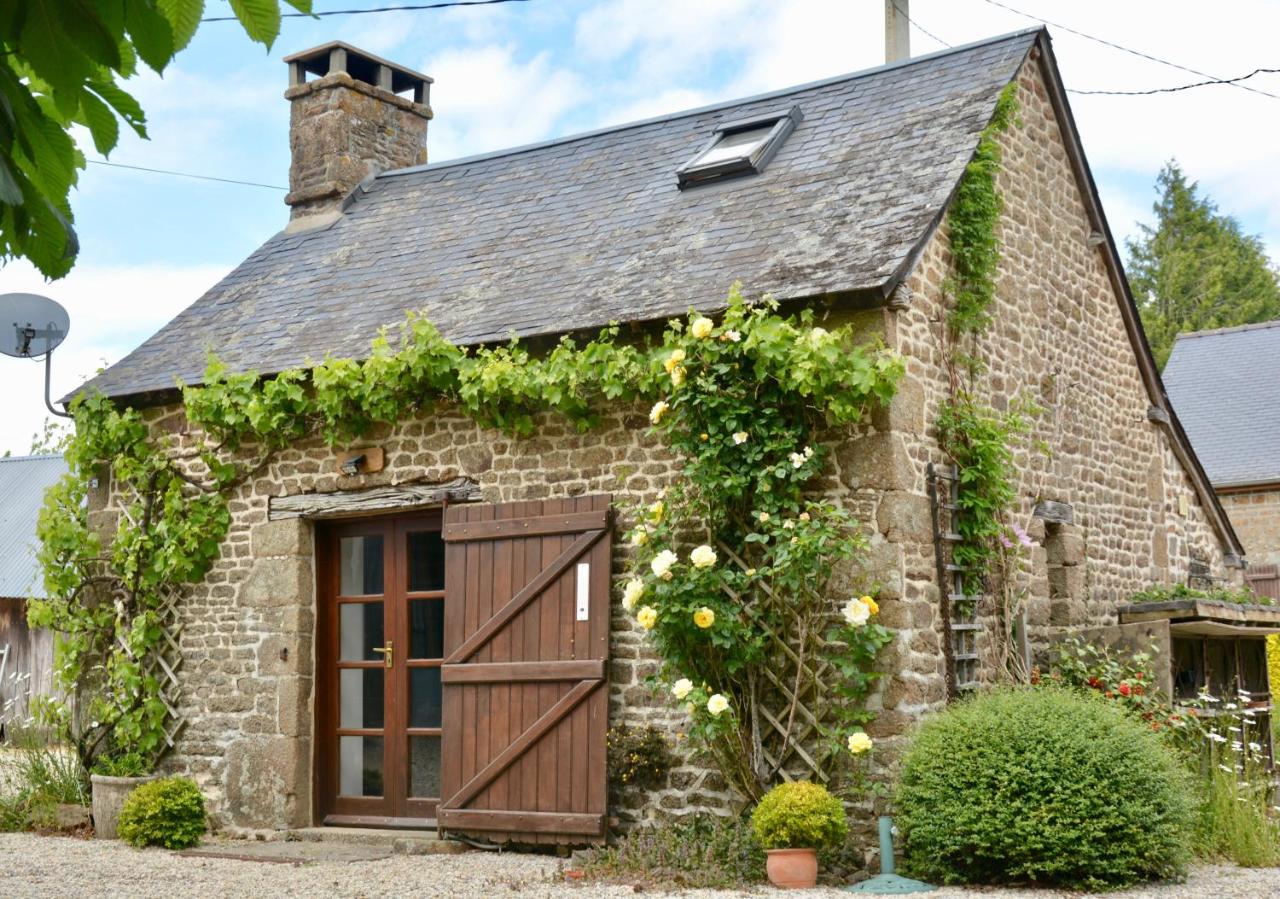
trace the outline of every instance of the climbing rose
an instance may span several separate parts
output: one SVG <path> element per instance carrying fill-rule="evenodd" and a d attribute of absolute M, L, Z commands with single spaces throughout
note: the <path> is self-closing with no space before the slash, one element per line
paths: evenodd
<path fill-rule="evenodd" d="M 666 401 L 660 400 L 652 408 L 649 417 L 652 424 L 656 425 L 660 423 L 664 415 L 666 414 L 670 407 Z"/>
<path fill-rule="evenodd" d="M 879 610 L 878 604 L 870 595 L 865 595 L 860 598 L 860 602 L 866 606 L 870 614 L 873 615 L 878 614 Z"/>
<path fill-rule="evenodd" d="M 857 755 L 870 750 L 873 745 L 872 739 L 865 732 L 859 731 L 849 735 L 847 743 L 850 753 Z"/>
<path fill-rule="evenodd" d="M 693 684 L 691 680 L 687 678 L 680 678 L 672 686 L 671 691 L 674 697 L 678 700 L 683 700 L 693 690 Z"/>
<path fill-rule="evenodd" d="M 640 525 L 632 532 L 630 541 L 633 546 L 643 546 L 647 544 L 649 539 L 647 529 L 644 525 Z"/>
<path fill-rule="evenodd" d="M 706 629 L 712 626 L 715 620 L 715 614 L 713 610 L 708 607 L 703 607 L 695 612 L 693 616 L 694 623 L 700 628 Z"/>
<path fill-rule="evenodd" d="M 676 366 L 670 373 L 671 380 L 673 387 L 678 388 L 683 385 L 686 377 L 686 370 L 684 366 Z"/>
<path fill-rule="evenodd" d="M 761 523 L 767 523 L 770 519 L 769 513 L 765 512 L 760 512 L 758 517 Z"/>
<path fill-rule="evenodd" d="M 721 341 L 734 342 L 739 342 L 741 339 L 741 335 L 739 331 L 731 329 L 723 332 L 720 338 Z"/>
<path fill-rule="evenodd" d="M 678 348 L 673 351 L 664 363 L 664 367 L 669 374 L 682 363 L 686 359 L 686 354 L 684 350 Z"/>
<path fill-rule="evenodd" d="M 746 442 L 748 438 L 748 432 L 744 431 L 734 432 L 732 436 L 733 441 L 736 445 L 740 445 Z"/>
<path fill-rule="evenodd" d="M 649 508 L 650 518 L 654 521 L 659 521 L 663 517 L 665 510 L 665 503 L 661 500 L 657 500 Z"/>
<path fill-rule="evenodd" d="M 789 455 L 789 459 L 794 469 L 800 469 L 804 464 L 807 458 L 801 453 L 793 452 Z"/>
<path fill-rule="evenodd" d="M 628 581 L 624 588 L 622 603 L 625 610 L 629 612 L 633 611 L 636 604 L 643 595 L 644 591 L 644 585 L 642 581 L 638 579 L 633 579 Z"/>
<path fill-rule="evenodd" d="M 651 562 L 651 569 L 654 575 L 665 580 L 670 580 L 673 576 L 671 570 L 672 566 L 678 561 L 677 555 L 672 551 L 668 549 L 657 554 Z"/>
<path fill-rule="evenodd" d="M 639 610 L 636 615 L 637 622 L 647 630 L 652 630 L 657 622 L 657 611 L 651 606 L 645 605 Z"/>
<path fill-rule="evenodd" d="M 857 599 L 851 599 L 842 608 L 842 614 L 846 621 L 852 626 L 859 627 L 866 624 L 871 614 L 867 605 Z"/>
<path fill-rule="evenodd" d="M 713 566 L 717 560 L 717 556 L 714 550 L 708 545 L 704 545 L 699 546 L 692 551 L 690 555 L 690 560 L 694 567 L 701 569 Z"/>
<path fill-rule="evenodd" d="M 707 709 L 710 714 L 717 716 L 729 708 L 729 702 L 722 694 L 716 693 L 711 696 L 707 702 Z"/>
<path fill-rule="evenodd" d="M 700 317 L 691 324 L 691 334 L 698 339 L 704 339 L 711 336 L 714 326 L 710 318 Z"/>

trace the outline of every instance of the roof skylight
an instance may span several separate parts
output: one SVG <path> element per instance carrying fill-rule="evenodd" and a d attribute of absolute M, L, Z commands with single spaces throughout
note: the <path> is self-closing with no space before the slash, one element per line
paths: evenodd
<path fill-rule="evenodd" d="M 709 141 L 701 147 L 696 155 L 677 171 L 679 188 L 684 188 L 724 178 L 761 172 L 802 118 L 799 106 L 784 111 L 723 124 L 717 127 Z"/>

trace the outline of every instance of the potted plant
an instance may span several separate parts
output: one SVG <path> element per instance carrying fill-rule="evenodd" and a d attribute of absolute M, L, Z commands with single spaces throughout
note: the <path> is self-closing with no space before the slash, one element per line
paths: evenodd
<path fill-rule="evenodd" d="M 138 786 L 156 780 L 159 775 L 147 772 L 148 767 L 142 757 L 134 752 L 119 755 L 105 756 L 98 759 L 90 776 L 94 837 L 102 839 L 117 839 L 120 815 L 127 799 Z"/>
<path fill-rule="evenodd" d="M 821 786 L 806 781 L 777 785 L 763 797 L 752 814 L 752 827 L 767 856 L 767 872 L 770 882 L 779 888 L 806 888 L 816 886 L 818 849 L 837 848 L 847 837 L 847 824 L 841 802 Z"/>

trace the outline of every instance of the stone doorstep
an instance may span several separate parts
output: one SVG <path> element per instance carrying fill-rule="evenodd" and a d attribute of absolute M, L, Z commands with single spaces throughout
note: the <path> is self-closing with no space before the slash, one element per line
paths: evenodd
<path fill-rule="evenodd" d="M 351 827 L 308 827 L 285 831 L 282 841 L 291 842 L 333 844 L 349 846 L 360 846 L 385 849 L 390 853 L 414 855 L 439 854 L 455 854 L 468 851 L 468 847 L 458 842 L 440 839 L 435 832 Z"/>

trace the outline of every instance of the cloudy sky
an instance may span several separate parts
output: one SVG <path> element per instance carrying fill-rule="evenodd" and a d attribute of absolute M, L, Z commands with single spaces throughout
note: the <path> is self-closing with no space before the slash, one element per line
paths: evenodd
<path fill-rule="evenodd" d="M 337 37 L 435 77 L 429 156 L 438 161 L 789 86 L 883 62 L 883 0 L 531 0 L 497 6 L 289 20 L 271 51 L 250 43 L 234 23 L 208 23 L 163 76 L 143 75 L 131 87 L 149 114 L 150 142 L 126 134 L 110 161 L 285 186 L 288 166 L 286 72 L 281 56 Z M 207 182 L 90 165 L 72 199 L 83 249 L 77 267 L 65 280 L 47 285 L 23 262 L 0 269 L 0 292 L 27 290 L 52 295 L 71 311 L 72 335 L 55 356 L 54 395 L 73 388 L 102 363 L 115 361 L 198 296 L 287 221 L 283 190 Z M 1274 258 L 1280 258 L 1280 99 L 1234 87 L 1214 86 L 1159 97 L 1072 96 L 1073 106 L 1113 231 L 1122 239 L 1149 217 L 1156 173 L 1171 156 L 1249 232 L 1261 234 Z M 1274 37 L 1280 33 L 1280 0 L 1242 0 L 1213 4 L 1188 0 L 1001 0 L 1018 10 L 1219 77 L 1235 77 L 1260 67 L 1280 67 Z M 1143 90 L 1200 81 L 1197 76 L 1051 28 L 1067 87 L 1079 90 Z M 1035 21 L 988 0 L 912 0 L 912 50 L 916 55 L 1034 25 Z M 41 366 L 31 362 L 0 358 L 5 414 L 0 417 L 0 451 L 25 452 L 44 418 Z M 377 0 L 315 0 L 316 10 L 393 5 Z M 1264 75 L 1247 83 L 1280 96 L 1280 75 Z M 207 15 L 225 14 L 224 0 L 207 0 Z"/>

